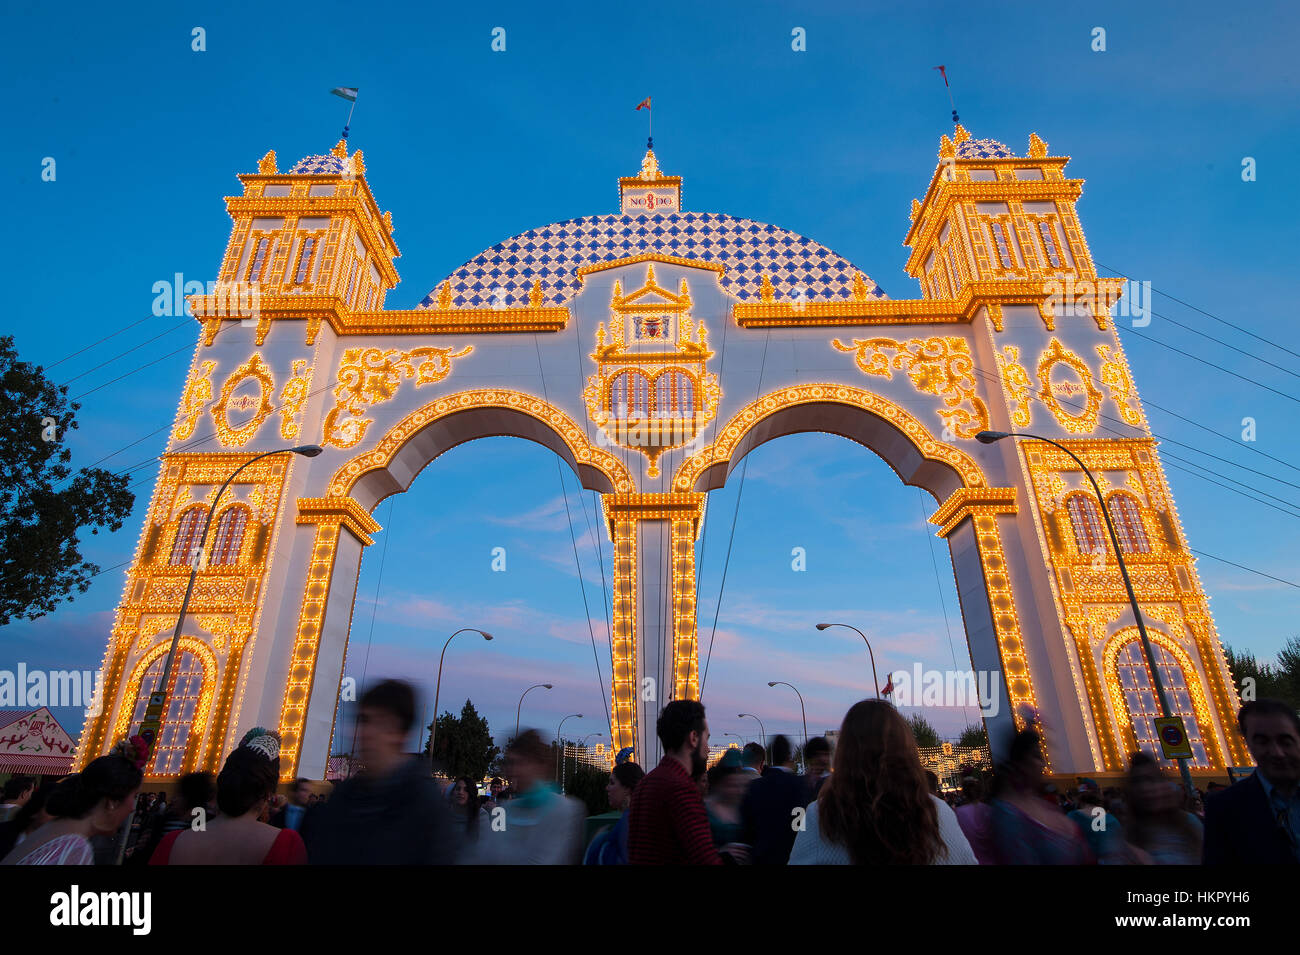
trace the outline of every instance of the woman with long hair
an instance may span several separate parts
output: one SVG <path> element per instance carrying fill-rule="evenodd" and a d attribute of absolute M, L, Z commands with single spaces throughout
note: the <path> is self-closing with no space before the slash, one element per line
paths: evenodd
<path fill-rule="evenodd" d="M 475 782 L 467 776 L 458 777 L 448 792 L 448 798 L 452 814 L 453 828 L 466 842 L 477 839 L 480 817 L 483 813 Z"/>
<path fill-rule="evenodd" d="M 116 833 L 133 810 L 143 774 L 138 765 L 126 756 L 115 752 L 93 760 L 80 772 L 61 780 L 49 795 L 45 808 L 51 818 L 14 847 L 2 860 L 4 865 L 93 865 L 94 859 L 91 837 Z"/>
<path fill-rule="evenodd" d="M 911 729 L 892 704 L 879 700 L 862 700 L 850 708 L 843 721 L 832 762 L 832 770 L 815 803 L 808 808 L 803 831 L 797 835 L 789 861 L 792 865 L 831 864 L 883 865 L 896 864 L 978 864 L 952 809 L 930 792 Z"/>
<path fill-rule="evenodd" d="M 306 863 L 306 851 L 301 836 L 293 829 L 279 829 L 261 821 L 278 782 L 280 767 L 279 755 L 280 739 L 278 734 L 259 727 L 249 731 L 228 757 L 218 777 L 216 798 L 219 815 L 207 821 L 202 829 L 187 828 L 169 833 L 162 839 L 150 860 L 150 865 L 297 865 Z"/>
<path fill-rule="evenodd" d="M 1165 777 L 1155 759 L 1147 753 L 1137 752 L 1132 755 L 1126 783 L 1127 804 L 1130 812 L 1130 821 L 1125 834 L 1131 844 L 1141 851 L 1140 861 L 1156 864 L 1199 865 L 1202 857 L 1203 824 L 1198 817 L 1184 809 L 1181 788 L 1176 782 Z"/>
<path fill-rule="evenodd" d="M 615 765 L 606 787 L 606 793 L 610 808 L 621 813 L 620 817 L 614 825 L 599 832 L 591 841 L 584 856 L 584 865 L 626 865 L 628 860 L 628 811 L 633 791 L 645 774 L 639 765 L 629 760 Z"/>

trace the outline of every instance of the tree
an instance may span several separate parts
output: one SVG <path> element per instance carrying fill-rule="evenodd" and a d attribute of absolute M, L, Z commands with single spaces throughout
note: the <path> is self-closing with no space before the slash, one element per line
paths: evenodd
<path fill-rule="evenodd" d="M 134 496 L 127 488 L 128 477 L 97 468 L 72 469 L 65 435 L 78 427 L 75 415 L 81 406 L 67 398 L 67 386 L 55 386 L 40 367 L 19 361 L 12 336 L 0 337 L 0 626 L 14 619 L 34 619 L 54 610 L 61 600 L 73 601 L 73 593 L 84 593 L 100 567 L 82 559 L 77 536 L 82 529 L 119 531 L 134 502 Z"/>
<path fill-rule="evenodd" d="M 937 731 L 921 713 L 915 713 L 905 719 L 912 731 L 918 747 L 936 747 L 940 745 L 940 741 Z"/>
<path fill-rule="evenodd" d="M 988 744 L 986 729 L 982 723 L 975 723 L 968 726 L 961 732 L 957 746 L 975 748 L 983 746 Z"/>
<path fill-rule="evenodd" d="M 1280 685 L 1278 698 L 1286 702 L 1295 709 L 1300 710 L 1300 636 L 1293 636 L 1284 644 L 1277 657 L 1279 681 Z"/>
<path fill-rule="evenodd" d="M 482 780 L 500 751 L 494 743 L 486 720 L 478 715 L 471 701 L 467 699 L 458 719 L 449 710 L 436 719 L 435 748 L 434 756 L 449 777 L 466 776 L 475 781 Z M 429 756 L 429 747 L 426 742 L 425 755 Z"/>
<path fill-rule="evenodd" d="M 606 789 L 609 779 L 609 773 L 591 765 L 583 764 L 572 770 L 566 780 L 566 793 L 585 802 L 588 815 L 596 815 L 610 810 Z"/>

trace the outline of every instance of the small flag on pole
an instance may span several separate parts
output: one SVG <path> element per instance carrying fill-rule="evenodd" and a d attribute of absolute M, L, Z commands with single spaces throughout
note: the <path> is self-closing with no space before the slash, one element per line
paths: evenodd
<path fill-rule="evenodd" d="M 358 93 L 358 88 L 343 87 L 331 89 L 331 94 L 349 101 L 352 105 L 349 110 L 348 117 L 342 132 L 342 139 L 347 140 L 349 135 L 350 123 L 357 99 Z"/>
<path fill-rule="evenodd" d="M 894 686 L 892 680 L 892 673 L 887 674 L 887 683 L 880 691 L 881 696 L 888 697 L 893 692 Z"/>
<path fill-rule="evenodd" d="M 949 85 L 946 75 L 946 70 L 944 65 L 941 65 L 931 68 L 940 71 L 942 77 L 943 77 L 946 87 L 950 86 Z"/>
<path fill-rule="evenodd" d="M 650 110 L 651 108 L 651 97 L 646 97 L 643 101 L 636 106 L 635 110 L 638 111 L 643 108 Z"/>

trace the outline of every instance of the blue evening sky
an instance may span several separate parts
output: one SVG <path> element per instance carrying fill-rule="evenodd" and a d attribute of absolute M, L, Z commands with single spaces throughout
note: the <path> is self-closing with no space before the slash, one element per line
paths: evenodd
<path fill-rule="evenodd" d="M 1077 10 L 1041 4 L 889 4 L 663 3 L 621 10 L 607 4 L 237 4 L 9 5 L 0 38 L 7 78 L 3 172 L 10 224 L 0 239 L 8 304 L 0 325 L 25 359 L 47 365 L 151 313 L 154 281 L 213 278 L 230 229 L 222 200 L 271 148 L 285 167 L 336 142 L 348 105 L 327 92 L 342 84 L 361 88 L 350 141 L 365 152 L 371 189 L 394 218 L 402 281 L 387 304 L 410 308 L 460 264 L 501 239 L 563 218 L 615 211 L 616 177 L 636 171 L 646 138 L 640 99 L 653 95 L 656 150 L 666 172 L 685 176 L 685 208 L 747 216 L 810 236 L 841 253 L 899 299 L 920 293 L 903 271 L 909 202 L 923 193 L 951 119 L 937 64 L 946 64 L 966 128 L 1022 151 L 1034 130 L 1088 183 L 1078 208 L 1096 261 L 1269 340 L 1263 343 L 1159 294 L 1146 340 L 1120 327 L 1192 548 L 1293 582 L 1284 584 L 1208 558 L 1198 564 L 1225 641 L 1267 657 L 1296 632 L 1299 456 L 1296 421 L 1300 344 L 1293 333 L 1297 189 L 1296 14 L 1291 4 L 1090 4 Z M 799 731 L 798 699 L 766 680 L 787 680 L 803 690 L 810 732 L 836 727 L 847 705 L 871 692 L 870 666 L 857 635 L 812 630 L 819 618 L 843 619 L 873 634 L 880 669 L 969 666 L 946 547 L 923 522 L 934 500 L 903 484 L 872 452 L 838 438 L 810 434 L 769 443 L 750 456 L 738 510 L 739 476 L 712 497 L 702 556 L 699 623 L 705 649 L 717 624 L 704 696 L 715 733 L 754 734 L 753 711 L 774 731 Z M 444 709 L 471 697 L 499 735 L 512 731 L 518 693 L 543 679 L 556 687 L 529 695 L 523 719 L 550 734 L 567 713 L 566 737 L 604 731 L 609 667 L 601 568 L 592 544 L 597 502 L 542 447 L 496 438 L 455 449 L 375 513 L 384 528 L 362 566 L 347 673 L 362 679 L 405 674 L 431 693 L 441 641 L 460 625 L 492 629 L 495 642 L 456 638 L 442 683 Z M 153 318 L 51 369 L 84 404 L 71 440 L 76 464 L 134 468 L 137 509 L 121 532 L 87 539 L 86 554 L 106 569 L 130 561 L 192 351 L 195 329 L 173 318 Z M 126 570 L 117 566 L 54 615 L 4 628 L 0 667 L 97 668 Z M 944 735 L 956 735 L 974 712 L 943 708 L 927 713 Z M 1176 321 L 1283 367 L 1270 367 L 1176 325 Z M 561 485 L 567 489 L 582 570 L 579 579 Z M 491 548 L 507 547 L 508 572 L 490 572 Z M 790 570 L 794 546 L 807 548 L 807 572 Z M 206 29 L 206 52 L 191 51 L 191 28 Z M 506 29 L 506 52 L 491 51 L 492 28 Z M 43 158 L 57 160 L 57 181 L 41 181 Z M 791 50 L 793 28 L 805 28 L 807 52 Z M 1256 420 L 1257 440 L 1241 442 L 1244 417 Z M 1243 158 L 1255 158 L 1257 181 L 1242 181 Z M 1092 51 L 1094 27 L 1106 30 L 1106 51 Z M 75 736 L 81 714 L 59 711 Z"/>

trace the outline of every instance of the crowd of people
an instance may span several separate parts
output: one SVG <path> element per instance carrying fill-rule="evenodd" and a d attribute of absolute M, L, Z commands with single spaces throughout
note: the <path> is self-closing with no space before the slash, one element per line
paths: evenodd
<path fill-rule="evenodd" d="M 310 780 L 297 780 L 286 798 L 277 796 L 280 737 L 260 727 L 249 731 L 218 774 L 189 773 L 172 796 L 140 793 L 146 754 L 126 743 L 51 786 L 17 778 L 6 784 L 0 811 L 0 864 L 355 864 L 829 865 L 926 864 L 1261 864 L 1300 863 L 1300 717 L 1283 703 L 1261 699 L 1242 706 L 1237 725 L 1258 767 L 1243 781 L 1187 792 L 1150 754 L 1134 753 L 1122 785 L 1102 787 L 1089 778 L 1062 792 L 1050 783 L 1040 739 L 1031 729 L 1015 734 L 992 775 L 965 778 L 959 792 L 939 793 L 938 779 L 923 768 L 911 729 L 892 703 L 862 700 L 846 712 L 834 750 L 824 736 L 807 741 L 799 770 L 791 742 L 783 736 L 728 751 L 710 768 L 706 710 L 699 701 L 679 700 L 663 706 L 656 730 L 665 756 L 648 772 L 629 760 L 614 765 L 605 791 L 618 819 L 588 838 L 586 804 L 562 794 L 550 778 L 552 751 L 535 730 L 525 731 L 509 742 L 500 776 L 480 795 L 478 782 L 465 776 L 445 784 L 431 775 L 428 761 L 403 751 L 417 714 L 412 686 L 390 679 L 370 688 L 358 703 L 357 748 L 363 771 L 321 794 Z"/>

